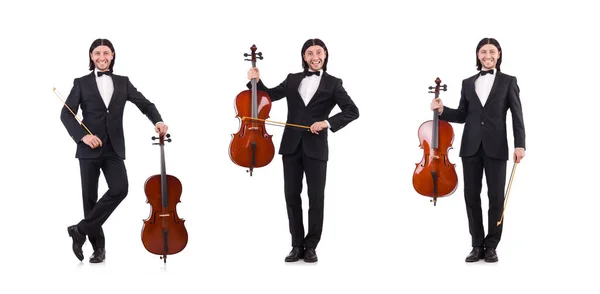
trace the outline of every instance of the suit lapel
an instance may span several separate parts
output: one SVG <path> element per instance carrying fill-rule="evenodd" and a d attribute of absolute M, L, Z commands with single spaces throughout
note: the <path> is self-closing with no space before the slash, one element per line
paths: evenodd
<path fill-rule="evenodd" d="M 97 97 L 99 102 L 106 108 L 106 106 L 99 91 L 97 83 L 95 77 L 95 73 L 93 70 L 87 77 L 89 86 L 92 88 L 93 88 L 93 92 L 95 93 Z"/>
<path fill-rule="evenodd" d="M 317 97 L 319 97 L 320 92 L 322 91 L 327 82 L 329 78 L 327 73 L 324 71 L 323 70 L 323 75 L 320 80 L 319 85 L 315 93 L 309 102 L 309 105 L 315 101 Z"/>
<path fill-rule="evenodd" d="M 108 106 L 107 109 L 109 109 L 115 99 L 117 91 L 117 89 L 120 89 L 120 87 L 118 87 L 120 84 L 121 80 L 119 77 L 112 75 L 110 75 L 113 81 L 113 93 Z"/>
<path fill-rule="evenodd" d="M 475 88 L 475 82 L 477 79 L 479 75 L 480 74 L 477 74 L 472 77 L 471 78 L 469 82 L 469 87 L 472 94 L 476 99 L 478 104 L 483 108 L 480 97 L 478 96 L 476 91 Z"/>
<path fill-rule="evenodd" d="M 308 104 L 307 107 L 314 103 L 314 101 L 318 98 L 321 91 L 322 91 L 326 84 L 329 78 L 328 74 L 324 71 L 323 70 L 323 75 L 320 80 L 319 83 L 318 87 Z"/>
<path fill-rule="evenodd" d="M 300 90 L 299 88 L 301 83 L 304 76 L 302 73 L 292 76 L 295 78 L 292 80 L 291 87 L 292 89 L 296 89 L 297 97 L 299 100 L 300 98 L 301 103 L 306 106 L 299 91 Z"/>
<path fill-rule="evenodd" d="M 504 75 L 500 72 L 497 72 L 496 75 L 497 75 L 495 78 L 487 100 L 484 106 L 485 108 L 485 105 L 488 105 L 488 102 L 496 97 L 496 93 L 498 90 L 498 89 L 502 84 L 504 79 Z"/>

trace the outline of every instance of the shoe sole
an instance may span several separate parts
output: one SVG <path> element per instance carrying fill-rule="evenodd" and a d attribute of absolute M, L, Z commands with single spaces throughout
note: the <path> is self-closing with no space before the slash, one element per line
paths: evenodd
<path fill-rule="evenodd" d="M 287 259 L 286 257 L 285 262 L 296 262 L 302 259 L 305 259 L 302 257 L 295 259 Z"/>

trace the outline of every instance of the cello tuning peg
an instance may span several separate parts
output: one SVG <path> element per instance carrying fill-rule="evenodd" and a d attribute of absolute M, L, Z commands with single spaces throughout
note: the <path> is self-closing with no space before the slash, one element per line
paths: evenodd
<path fill-rule="evenodd" d="M 168 132 L 166 135 L 167 138 L 170 138 L 170 134 Z"/>
<path fill-rule="evenodd" d="M 173 140 L 171 139 L 170 138 L 165 141 L 170 142 Z"/>
<path fill-rule="evenodd" d="M 151 136 L 153 137 L 150 139 L 155 140 L 159 139 L 159 138 L 155 136 Z"/>
<path fill-rule="evenodd" d="M 251 55 L 247 53 L 244 53 L 244 57 L 247 57 Z"/>

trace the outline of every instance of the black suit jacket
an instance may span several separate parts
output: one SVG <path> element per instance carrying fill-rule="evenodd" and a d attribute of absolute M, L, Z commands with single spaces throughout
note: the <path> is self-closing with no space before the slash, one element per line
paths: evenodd
<path fill-rule="evenodd" d="M 482 143 L 486 154 L 492 158 L 508 160 L 508 149 L 506 123 L 507 109 L 511 111 L 515 147 L 525 148 L 525 130 L 517 78 L 497 71 L 488 99 L 483 106 L 475 90 L 475 80 L 479 77 L 479 73 L 469 78 L 463 80 L 460 100 L 458 109 L 453 109 L 445 106 L 439 119 L 457 123 L 465 123 L 459 156 L 466 157 L 474 155 Z"/>
<path fill-rule="evenodd" d="M 83 117 L 83 123 L 92 133 L 100 138 L 104 145 L 109 137 L 116 154 L 125 160 L 125 144 L 123 128 L 123 114 L 126 101 L 131 101 L 148 117 L 153 124 L 163 120 L 154 104 L 149 101 L 134 87 L 127 76 L 111 75 L 114 86 L 113 95 L 107 108 L 100 94 L 93 71 L 89 74 L 76 79 L 69 95 L 65 103 L 77 114 L 80 105 Z M 61 120 L 72 139 L 77 143 L 76 158 L 96 158 L 102 154 L 102 148 L 93 149 L 80 140 L 88 134 L 84 127 L 77 121 L 67 108 L 63 106 L 61 113 Z"/>
<path fill-rule="evenodd" d="M 331 131 L 336 132 L 359 117 L 359 110 L 351 99 L 342 85 L 342 80 L 323 71 L 319 86 L 309 103 L 305 105 L 304 101 L 298 91 L 301 82 L 304 77 L 304 73 L 289 74 L 285 80 L 274 88 L 268 89 L 260 79 L 258 89 L 266 92 L 273 102 L 287 97 L 288 110 L 287 123 L 309 126 L 318 121 L 328 120 L 331 126 Z M 328 160 L 328 143 L 327 139 L 328 131 L 324 130 L 317 135 L 303 129 L 295 127 L 285 127 L 280 147 L 279 154 L 285 155 L 293 153 L 301 142 L 304 153 L 309 157 L 321 160 Z M 342 111 L 329 118 L 330 112 L 337 104 Z M 251 87 L 250 81 L 246 86 Z"/>

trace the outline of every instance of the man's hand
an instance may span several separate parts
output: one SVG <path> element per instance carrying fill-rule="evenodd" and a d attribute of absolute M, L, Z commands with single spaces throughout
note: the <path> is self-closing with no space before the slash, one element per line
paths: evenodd
<path fill-rule="evenodd" d="M 326 121 L 322 121 L 318 122 L 315 122 L 312 126 L 311 124 L 310 131 L 313 133 L 318 135 L 319 134 L 318 132 L 324 129 L 327 129 L 328 127 L 328 125 Z"/>
<path fill-rule="evenodd" d="M 158 122 L 155 127 L 155 131 L 159 134 L 160 137 L 164 138 L 167 133 L 168 129 L 168 126 L 162 122 Z"/>
<path fill-rule="evenodd" d="M 97 136 L 87 134 L 89 135 L 85 135 L 82 139 L 83 142 L 91 148 L 94 149 L 102 146 L 102 142 Z"/>
<path fill-rule="evenodd" d="M 521 159 L 525 157 L 525 152 L 524 148 L 518 147 L 519 148 L 515 148 L 513 158 L 516 163 L 520 163 Z"/>
<path fill-rule="evenodd" d="M 439 97 L 434 99 L 433 99 L 431 103 L 430 108 L 432 111 L 437 109 L 438 110 L 438 114 L 441 114 L 443 111 L 443 105 L 442 101 Z"/>

